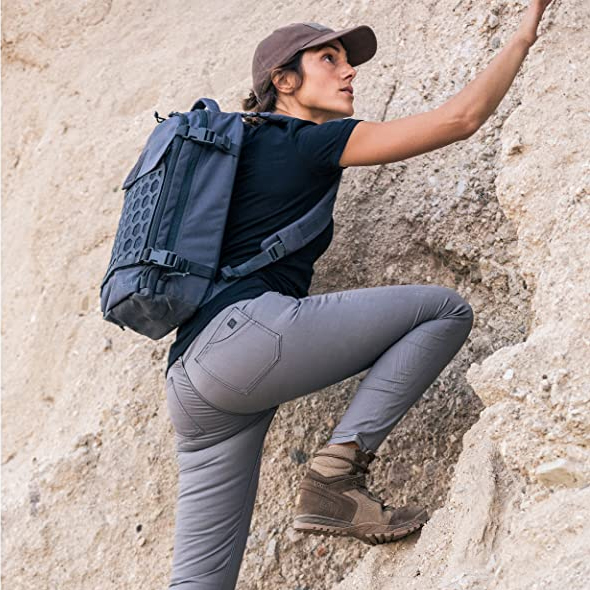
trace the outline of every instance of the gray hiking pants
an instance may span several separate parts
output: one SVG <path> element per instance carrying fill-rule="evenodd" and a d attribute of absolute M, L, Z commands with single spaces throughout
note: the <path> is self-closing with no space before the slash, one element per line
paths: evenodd
<path fill-rule="evenodd" d="M 170 590 L 234 590 L 248 535 L 258 484 L 264 439 L 279 404 L 314 392 L 370 368 L 327 444 L 355 441 L 363 451 L 376 450 L 388 434 L 461 348 L 473 325 L 473 309 L 455 290 L 435 285 L 392 285 L 312 295 L 298 299 L 272 291 L 231 304 L 215 316 L 168 371 L 166 385 L 168 409 L 174 427 L 179 471 L 179 488 Z"/>

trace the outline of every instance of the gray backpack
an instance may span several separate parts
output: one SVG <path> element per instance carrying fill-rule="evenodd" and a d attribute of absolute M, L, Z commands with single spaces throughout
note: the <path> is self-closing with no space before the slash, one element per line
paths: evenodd
<path fill-rule="evenodd" d="M 158 122 L 133 168 L 123 182 L 124 202 L 108 268 L 100 287 L 101 310 L 104 319 L 123 328 L 127 327 L 154 340 L 160 339 L 189 318 L 210 299 L 239 279 L 303 247 L 321 233 L 330 222 L 341 175 L 317 204 L 301 218 L 262 240 L 260 253 L 235 267 L 227 266 L 217 269 L 244 130 L 243 116 L 265 118 L 268 124 L 286 125 L 289 117 L 268 112 L 222 112 L 214 99 L 200 98 L 188 113 L 171 112 L 167 119 L 154 114 Z"/>

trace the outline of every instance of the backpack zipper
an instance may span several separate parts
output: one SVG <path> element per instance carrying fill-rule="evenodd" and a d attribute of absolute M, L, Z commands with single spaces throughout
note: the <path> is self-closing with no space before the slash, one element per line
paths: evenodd
<path fill-rule="evenodd" d="M 181 223 L 190 193 L 193 175 L 199 160 L 203 147 L 193 142 L 192 150 L 197 150 L 197 155 L 187 168 L 181 187 L 178 204 L 177 204 L 166 243 L 165 250 L 174 251 Z M 198 127 L 207 128 L 208 124 L 208 117 L 204 109 L 199 109 L 197 113 L 199 120 Z"/>

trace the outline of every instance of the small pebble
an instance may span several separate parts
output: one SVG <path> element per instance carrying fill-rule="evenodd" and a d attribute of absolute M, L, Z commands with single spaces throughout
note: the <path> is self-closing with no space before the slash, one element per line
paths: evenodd
<path fill-rule="evenodd" d="M 304 534 L 298 531 L 291 527 L 288 527 L 285 533 L 287 538 L 293 543 L 300 541 L 304 536 Z"/>
<path fill-rule="evenodd" d="M 303 464 L 307 462 L 308 456 L 307 454 L 300 449 L 295 448 L 297 449 L 291 449 L 290 453 L 290 457 L 292 461 L 298 464 Z"/>
<path fill-rule="evenodd" d="M 278 559 L 278 547 L 276 539 L 272 538 L 269 542 L 267 546 L 266 555 L 267 557 L 271 557 L 275 559 Z"/>
<path fill-rule="evenodd" d="M 316 556 L 321 557 L 325 556 L 327 553 L 327 549 L 324 545 L 320 545 L 316 548 L 315 552 Z"/>

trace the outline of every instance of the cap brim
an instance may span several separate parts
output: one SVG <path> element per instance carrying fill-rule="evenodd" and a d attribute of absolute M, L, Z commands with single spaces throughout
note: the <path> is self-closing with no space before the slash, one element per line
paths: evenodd
<path fill-rule="evenodd" d="M 375 55 L 377 48 L 377 40 L 374 32 L 368 25 L 362 25 L 329 33 L 315 39 L 301 48 L 308 49 L 322 44 L 332 40 L 339 39 L 342 43 L 347 52 L 349 64 L 354 67 L 368 61 Z"/>

